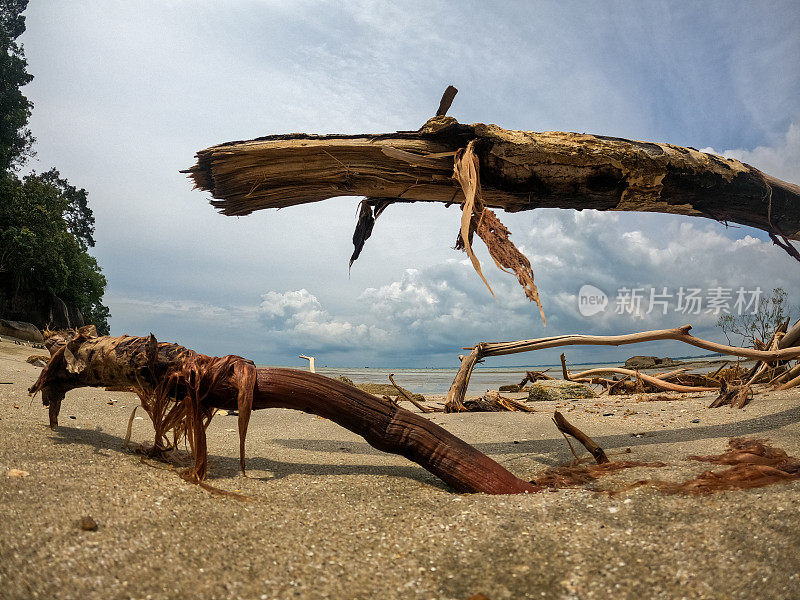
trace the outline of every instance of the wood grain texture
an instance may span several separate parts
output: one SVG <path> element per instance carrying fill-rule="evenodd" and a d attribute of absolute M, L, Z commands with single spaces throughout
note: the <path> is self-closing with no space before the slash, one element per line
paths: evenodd
<path fill-rule="evenodd" d="M 212 193 L 212 204 L 227 215 L 245 215 L 257 210 L 314 202 L 338 196 L 364 196 L 371 199 L 463 203 L 463 193 L 452 177 L 454 153 L 472 141 L 478 157 L 484 205 L 514 212 L 542 207 L 653 212 L 699 216 L 751 226 L 800 240 L 800 186 L 774 178 L 744 163 L 680 146 L 581 133 L 513 131 L 486 124 L 461 125 L 451 117 L 441 116 L 432 118 L 420 130 L 370 135 L 277 135 L 217 145 L 197 152 L 197 163 L 186 171 L 199 189 Z"/>

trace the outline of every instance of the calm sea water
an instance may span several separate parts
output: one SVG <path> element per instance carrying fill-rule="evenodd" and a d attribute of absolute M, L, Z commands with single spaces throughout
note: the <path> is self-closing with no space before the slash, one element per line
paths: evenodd
<path fill-rule="evenodd" d="M 355 383 L 390 383 L 388 377 L 392 373 L 397 384 L 415 393 L 430 395 L 446 395 L 458 370 L 456 369 L 397 369 L 391 370 L 379 368 L 340 368 L 318 367 L 317 373 L 331 377 L 347 376 Z M 536 371 L 544 371 L 555 378 L 561 378 L 561 365 L 557 366 L 476 367 L 471 376 L 467 393 L 477 395 L 491 389 L 496 390 L 502 385 L 520 383 L 527 370 Z M 571 373 L 609 365 L 609 363 L 601 364 L 569 365 Z M 700 372 L 717 369 L 718 363 L 700 366 L 693 366 L 692 370 Z M 661 372 L 671 370 L 671 368 L 661 368 L 653 371 Z M 619 362 L 612 365 L 619 366 Z"/>
<path fill-rule="evenodd" d="M 395 382 L 399 385 L 415 393 L 430 395 L 446 395 L 457 373 L 457 369 L 403 369 L 389 370 L 377 368 L 317 368 L 317 372 L 330 377 L 347 376 L 355 383 L 389 383 L 388 375 L 393 373 Z M 476 368 L 471 375 L 468 393 L 480 394 L 489 389 L 496 389 L 501 385 L 519 383 L 525 375 L 526 367 L 511 367 L 509 368 Z M 553 368 L 548 372 L 558 377 L 560 373 L 560 366 L 557 371 Z M 526 370 L 535 370 L 531 367 Z"/>

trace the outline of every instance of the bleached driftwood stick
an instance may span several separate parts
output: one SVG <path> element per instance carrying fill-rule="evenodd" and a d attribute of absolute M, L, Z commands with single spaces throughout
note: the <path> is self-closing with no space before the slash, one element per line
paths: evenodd
<path fill-rule="evenodd" d="M 299 358 L 305 359 L 309 361 L 309 370 L 311 373 L 315 373 L 315 357 L 312 356 L 300 355 L 299 354 Z"/>

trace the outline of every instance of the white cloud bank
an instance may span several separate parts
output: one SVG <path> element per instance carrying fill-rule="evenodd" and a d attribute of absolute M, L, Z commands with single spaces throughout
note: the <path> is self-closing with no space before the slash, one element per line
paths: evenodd
<path fill-rule="evenodd" d="M 348 320 L 331 316 L 322 306 L 317 298 L 305 289 L 282 292 L 271 291 L 263 295 L 259 308 L 259 320 L 267 331 L 278 334 L 290 346 L 311 351 L 339 351 L 351 348 L 368 348 L 379 347 L 387 342 L 387 333 L 377 325 L 364 323 L 354 323 Z"/>
<path fill-rule="evenodd" d="M 711 148 L 706 148 L 701 151 L 719 154 L 727 158 L 734 158 L 751 165 L 769 174 L 794 183 L 800 183 L 800 126 L 793 122 L 782 140 L 774 146 L 759 146 L 752 150 L 735 149 L 718 152 Z"/>

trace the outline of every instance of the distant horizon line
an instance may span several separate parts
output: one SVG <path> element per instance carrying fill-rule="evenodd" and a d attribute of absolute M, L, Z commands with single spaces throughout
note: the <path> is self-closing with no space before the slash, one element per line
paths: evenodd
<path fill-rule="evenodd" d="M 339 366 L 317 365 L 316 369 L 364 369 L 387 370 L 457 370 L 459 366 L 443 367 L 413 367 L 359 366 Z M 546 363 L 529 365 L 531 364 L 487 366 L 476 365 L 473 369 L 528 369 L 548 367 L 561 367 L 561 363 Z M 664 357 L 673 360 L 682 360 L 729 356 L 722 353 L 708 353 L 699 355 L 687 355 L 671 357 Z M 620 361 L 588 361 L 575 363 L 572 362 L 568 363 L 575 366 L 620 364 Z M 300 368 L 303 370 L 307 369 L 307 364 L 303 366 L 299 367 L 295 365 L 275 365 L 257 364 L 256 367 L 290 368 Z"/>

